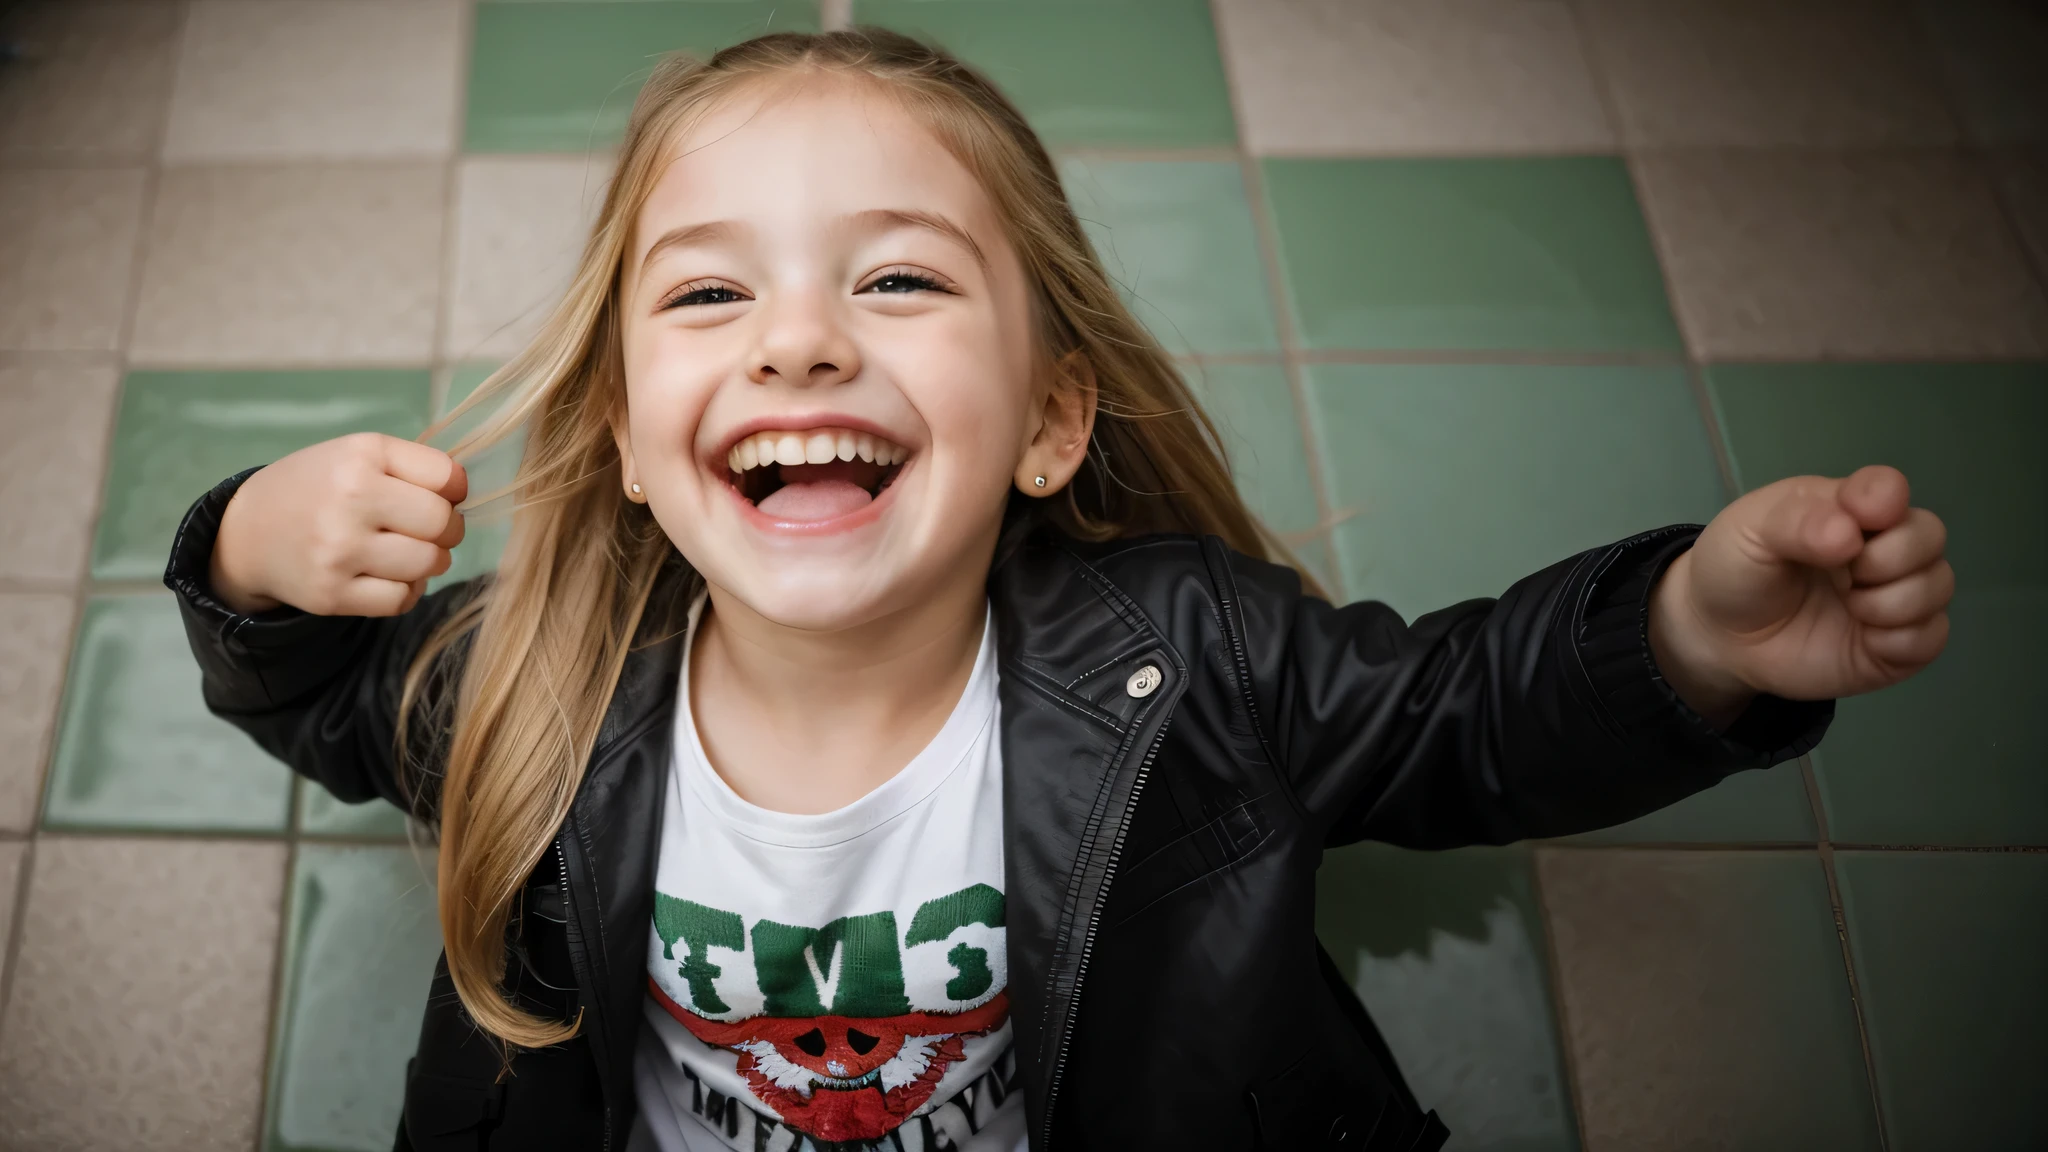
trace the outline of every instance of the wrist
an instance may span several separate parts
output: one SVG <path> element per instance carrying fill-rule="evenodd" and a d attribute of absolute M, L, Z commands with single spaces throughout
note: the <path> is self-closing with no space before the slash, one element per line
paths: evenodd
<path fill-rule="evenodd" d="M 242 493 L 238 491 L 223 511 L 209 561 L 208 582 L 215 598 L 232 610 L 243 615 L 253 615 L 279 607 L 282 602 L 264 592 L 251 569 L 251 559 L 240 546 L 245 541 L 241 513 L 247 512 L 242 502 Z"/>
<path fill-rule="evenodd" d="M 1732 666 L 1693 606 L 1690 587 L 1692 553 L 1688 550 L 1670 564 L 1651 593 L 1648 616 L 1648 636 L 1651 653 L 1660 674 L 1680 700 L 1718 729 L 1725 729 L 1740 716 L 1757 694 Z"/>

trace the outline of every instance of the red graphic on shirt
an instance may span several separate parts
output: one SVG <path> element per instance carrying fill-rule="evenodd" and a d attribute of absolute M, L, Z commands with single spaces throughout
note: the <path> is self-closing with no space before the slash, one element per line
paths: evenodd
<path fill-rule="evenodd" d="M 651 995 L 700 1041 L 739 1053 L 737 1069 L 759 1100 L 773 1108 L 786 1124 L 823 1142 L 877 1140 L 902 1124 L 929 1101 L 949 1067 L 964 1056 L 964 1038 L 992 1033 L 1007 1019 L 1007 992 L 1000 992 L 987 1003 L 960 1013 L 914 1012 L 890 1017 L 860 1018 L 832 1015 L 801 1017 L 757 1016 L 731 1023 L 709 1020 L 679 1005 L 650 978 Z"/>

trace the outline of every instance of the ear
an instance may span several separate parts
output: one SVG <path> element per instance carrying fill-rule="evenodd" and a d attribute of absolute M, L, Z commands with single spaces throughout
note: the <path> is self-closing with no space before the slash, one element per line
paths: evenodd
<path fill-rule="evenodd" d="M 1029 497 L 1047 497 L 1065 488 L 1085 460 L 1097 411 L 1097 384 L 1093 368 L 1082 351 L 1076 350 L 1062 359 L 1054 368 L 1054 377 L 1035 415 L 1036 428 L 1021 458 L 1014 479 L 1016 488 Z"/>
<path fill-rule="evenodd" d="M 621 464 L 621 483 L 624 494 L 628 500 L 637 503 L 646 503 L 646 497 L 643 492 L 635 491 L 638 484 L 637 472 L 627 424 L 623 410 L 614 413 L 610 423 L 611 429 Z"/>

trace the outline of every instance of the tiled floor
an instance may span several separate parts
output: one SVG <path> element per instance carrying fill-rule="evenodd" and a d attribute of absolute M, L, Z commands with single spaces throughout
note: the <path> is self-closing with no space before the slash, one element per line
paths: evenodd
<path fill-rule="evenodd" d="M 42 0 L 1 5 L 0 195 L 0 1148 L 386 1148 L 436 940 L 428 868 L 393 810 L 339 806 L 205 715 L 158 571 L 178 511 L 219 476 L 350 428 L 412 433 L 519 346 L 573 261 L 636 81 L 655 53 L 855 17 L 936 36 L 991 72 L 1044 132 L 1103 256 L 1219 419 L 1252 502 L 1343 597 L 1381 597 L 1408 614 L 1499 588 L 1531 567 L 1639 527 L 1708 516 L 1734 492 L 1790 474 L 1893 461 L 1949 523 L 1961 584 L 1951 653 L 1925 678 L 1844 708 L 1812 762 L 1740 778 L 1664 813 L 1565 843 L 1425 856 L 1368 846 L 1331 854 L 1319 900 L 1325 942 L 1375 1010 L 1411 1081 L 1471 1149 L 2012 1149 L 2048 1147 L 2048 932 L 2048 744 L 2039 731 L 2048 619 L 2048 77 L 2048 15 L 2027 0 L 1215 0 L 836 0 Z M 459 571 L 488 568 L 503 532 L 476 525 Z"/>

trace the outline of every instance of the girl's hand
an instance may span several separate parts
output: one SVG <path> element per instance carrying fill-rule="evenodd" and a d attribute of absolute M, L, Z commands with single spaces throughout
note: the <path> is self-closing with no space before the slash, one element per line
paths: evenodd
<path fill-rule="evenodd" d="M 316 615 L 388 616 L 405 612 L 423 594 L 427 579 L 449 569 L 452 549 L 464 538 L 464 520 L 455 507 L 467 496 L 466 471 L 446 453 L 428 446 L 375 433 L 358 433 L 304 448 L 249 476 L 226 507 L 211 559 L 210 578 L 216 597 L 238 612 L 255 613 L 287 604 Z"/>
<path fill-rule="evenodd" d="M 1931 511 L 1909 507 L 1907 480 L 1896 468 L 1870 465 L 1843 479 L 1795 476 L 1755 490 L 1727 506 L 1667 570 L 1651 599 L 1649 639 L 1660 671 L 1685 702 L 1718 727 L 1732 722 L 1757 692 L 1793 699 L 1825 699 L 1874 691 L 1904 680 L 1934 659 L 1946 644 L 1955 573 L 1944 557 L 1945 527 Z"/>

